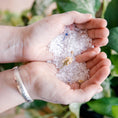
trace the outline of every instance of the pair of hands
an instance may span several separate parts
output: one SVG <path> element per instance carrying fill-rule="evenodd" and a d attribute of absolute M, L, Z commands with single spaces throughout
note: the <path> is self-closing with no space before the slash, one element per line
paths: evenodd
<path fill-rule="evenodd" d="M 107 58 L 106 54 L 102 52 L 100 54 L 100 48 L 98 47 L 106 45 L 108 41 L 107 37 L 109 34 L 108 30 L 106 27 L 107 24 L 105 20 L 101 19 L 93 19 L 90 14 L 83 14 L 73 11 L 71 12 L 64 13 L 62 14 L 58 14 L 51 16 L 45 18 L 45 19 L 23 28 L 22 30 L 23 34 L 23 43 L 22 60 L 25 61 L 35 61 L 22 66 L 19 68 L 21 76 L 23 79 L 25 85 L 30 95 L 33 99 L 37 99 L 44 100 L 49 102 L 65 104 L 69 104 L 75 102 L 85 102 L 89 100 L 97 93 L 101 91 L 102 91 L 102 87 L 100 85 L 106 78 L 108 75 L 110 71 L 109 66 L 110 66 L 110 62 Z M 87 68 L 91 69 L 90 70 L 89 74 L 90 76 L 89 80 L 83 83 L 82 83 L 80 87 L 78 84 L 68 85 L 59 80 L 56 76 L 57 71 L 54 65 L 53 64 L 49 64 L 43 61 L 46 61 L 53 58 L 53 55 L 49 52 L 47 47 L 51 40 L 64 31 L 65 26 L 73 24 L 74 23 L 76 23 L 79 28 L 88 30 L 88 35 L 93 39 L 92 41 L 95 48 L 91 49 L 89 49 L 76 57 L 77 62 L 87 62 Z M 74 88 L 75 90 L 71 89 Z"/>

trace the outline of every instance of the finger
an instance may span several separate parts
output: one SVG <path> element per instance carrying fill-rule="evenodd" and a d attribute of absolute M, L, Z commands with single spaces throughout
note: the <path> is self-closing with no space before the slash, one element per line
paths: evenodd
<path fill-rule="evenodd" d="M 109 59 L 105 59 L 101 61 L 91 69 L 89 73 L 90 75 L 91 78 L 101 67 L 105 66 L 109 66 L 110 68 L 111 62 Z"/>
<path fill-rule="evenodd" d="M 93 58 L 98 54 L 99 54 L 100 50 L 100 48 L 98 47 L 94 48 L 92 48 L 88 50 L 77 56 L 76 57 L 76 61 L 80 63 L 81 61 L 81 63 L 84 62 L 91 60 Z"/>
<path fill-rule="evenodd" d="M 74 102 L 77 103 L 75 102 L 83 103 L 88 101 L 97 93 L 101 92 L 103 90 L 101 86 L 96 84 L 90 84 L 92 85 L 88 85 L 87 87 L 77 90 L 75 90 L 73 95 L 71 99 L 74 99 L 70 102 Z"/>
<path fill-rule="evenodd" d="M 88 81 L 89 84 L 93 84 L 91 83 L 96 84 L 100 84 L 106 79 L 110 72 L 110 67 L 108 66 L 104 66 L 100 68 Z"/>
<path fill-rule="evenodd" d="M 92 17 L 92 15 L 90 14 L 83 14 L 76 11 L 70 11 L 72 12 L 67 12 L 59 15 L 58 19 L 61 20 L 61 21 L 63 25 L 70 25 L 74 23 L 80 23 L 78 24 L 88 22 Z"/>
<path fill-rule="evenodd" d="M 97 38 L 99 39 L 93 39 L 92 42 L 93 45 L 96 46 L 100 47 L 103 46 L 107 45 L 108 41 L 108 38 L 99 38 L 101 39 Z"/>
<path fill-rule="evenodd" d="M 83 24 L 77 24 L 76 26 L 81 29 L 94 29 L 105 28 L 107 25 L 107 21 L 104 19 L 98 18 L 94 18 L 96 19 L 92 19 L 88 22 Z"/>
<path fill-rule="evenodd" d="M 87 68 L 91 69 L 93 67 L 102 60 L 104 60 L 106 57 L 107 59 L 107 57 L 106 53 L 102 52 L 100 53 L 96 56 L 96 57 L 91 60 L 87 62 L 86 67 L 87 65 Z"/>
<path fill-rule="evenodd" d="M 102 28 L 104 29 L 92 29 L 88 30 L 88 36 L 93 39 L 98 38 L 107 38 L 109 34 L 109 30 L 106 28 Z"/>
<path fill-rule="evenodd" d="M 76 82 L 71 84 L 69 82 L 69 86 L 72 88 L 70 89 L 76 90 L 74 89 L 79 89 L 79 84 L 80 83 Z"/>

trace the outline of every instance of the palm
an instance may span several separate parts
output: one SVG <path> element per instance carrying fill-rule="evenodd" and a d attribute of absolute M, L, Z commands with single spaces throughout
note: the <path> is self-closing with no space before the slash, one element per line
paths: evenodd
<path fill-rule="evenodd" d="M 77 83 L 72 84 L 71 87 L 73 89 L 83 89 L 89 85 L 92 84 L 96 84 L 100 85 L 107 77 L 110 72 L 109 65 L 110 67 L 110 63 L 109 58 L 108 60 L 106 54 L 102 52 L 102 53 L 99 54 L 94 58 L 88 61 L 87 61 L 86 65 L 87 63 L 87 67 L 89 70 L 89 78 L 88 80 L 84 82 L 80 85 Z"/>
<path fill-rule="evenodd" d="M 89 16 L 75 12 L 69 12 L 67 13 L 54 15 L 49 17 L 44 18 L 44 19 L 33 24 L 27 27 L 26 28 L 24 32 L 26 36 L 25 35 L 24 45 L 23 56 L 26 61 L 33 61 L 35 60 L 46 61 L 53 58 L 51 54 L 49 53 L 48 49 L 48 45 L 52 39 L 53 39 L 57 36 L 64 31 L 64 27 L 67 25 L 70 25 L 74 23 L 78 24 L 80 25 L 77 25 L 79 28 L 88 29 L 88 34 L 93 40 L 93 44 L 96 46 L 102 46 L 106 45 L 108 41 L 107 37 L 108 35 L 108 31 L 106 27 L 106 21 L 102 19 L 91 19 L 90 21 L 90 14 Z"/>
<path fill-rule="evenodd" d="M 100 85 L 105 79 L 108 76 L 109 72 L 110 61 L 107 59 L 105 54 L 104 53 L 100 53 L 93 59 L 87 62 L 87 66 L 90 70 L 90 79 L 81 84 L 81 86 L 77 86 L 80 84 L 77 84 L 77 83 L 70 86 L 59 80 L 58 79 L 56 76 L 57 71 L 54 65 L 42 62 L 33 62 L 27 65 L 30 71 L 31 79 L 31 83 L 33 83 L 34 87 L 33 87 L 36 94 L 34 96 L 36 97 L 33 99 L 41 99 L 50 102 L 57 103 L 68 104 L 74 102 L 85 102 L 92 98 L 93 96 L 93 95 L 100 91 L 101 91 L 101 89 Z M 76 88 L 72 88 L 72 86 L 74 87 Z M 76 90 L 73 90 L 74 89 Z"/>

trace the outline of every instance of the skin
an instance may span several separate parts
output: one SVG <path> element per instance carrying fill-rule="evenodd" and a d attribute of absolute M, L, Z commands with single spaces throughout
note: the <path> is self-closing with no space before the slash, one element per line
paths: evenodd
<path fill-rule="evenodd" d="M 61 104 L 65 104 L 66 105 L 72 103 L 78 103 L 76 102 L 83 103 L 89 101 L 95 94 L 101 92 L 102 88 L 100 84 L 104 81 L 109 74 L 110 72 L 110 60 L 107 59 L 106 54 L 102 52 L 89 61 L 87 61 L 87 66 L 90 70 L 90 78 L 86 81 L 81 84 L 75 83 L 72 85 L 65 84 L 65 83 L 59 80 L 56 76 L 57 71 L 54 65 L 52 64 L 47 63 L 43 62 L 35 62 L 29 63 L 20 67 L 19 68 L 19 72 L 23 82 L 28 92 L 32 99 L 44 100 L 44 101 Z M 14 78 L 13 73 L 14 75 L 13 70 L 6 70 L 8 71 L 0 72 L 0 78 L 4 78 L 5 79 L 1 79 L 0 86 L 0 95 L 1 95 L 0 99 L 0 103 L 2 107 L 0 107 L 0 113 L 4 112 L 6 110 L 25 102 L 25 101 L 16 88 L 16 85 L 14 80 L 12 79 Z"/>
<path fill-rule="evenodd" d="M 99 47 L 106 45 L 108 41 L 107 37 L 109 33 L 106 27 L 107 24 L 105 20 L 101 19 L 93 19 L 90 14 L 83 14 L 73 11 L 62 14 L 58 14 L 44 18 L 44 19 L 33 24 L 25 27 L 10 27 L 0 26 L 0 41 L 1 39 L 0 48 L 0 63 L 19 62 L 31 62 L 27 64 L 19 67 L 19 72 L 25 86 L 32 99 L 38 99 L 48 101 L 53 103 L 68 104 L 75 102 L 85 102 L 91 99 L 94 95 L 102 90 L 101 84 L 109 74 L 110 70 L 109 68 L 110 64 L 106 56 L 101 56 L 100 49 Z M 87 66 L 90 70 L 90 76 L 89 80 L 79 86 L 78 84 L 74 84 L 73 88 L 69 85 L 64 83 L 56 78 L 57 70 L 53 64 L 49 64 L 44 61 L 54 58 L 52 54 L 50 54 L 47 47 L 51 40 L 55 38 L 59 34 L 63 32 L 66 25 L 70 25 L 74 23 L 79 27 L 86 29 L 88 29 L 88 35 L 92 38 L 95 48 L 89 49 L 76 57 L 77 62 L 87 62 Z M 9 70 L 0 72 L 0 105 L 0 112 L 1 112 L 25 102 L 21 95 L 18 92 L 16 88 L 16 84 L 14 80 L 13 81 L 14 75 L 13 70 Z M 108 61 L 107 63 L 106 65 L 106 61 Z"/>
<path fill-rule="evenodd" d="M 86 65 L 89 70 L 89 79 L 81 84 L 75 83 L 74 83 L 71 85 L 70 85 L 72 89 L 80 89 L 82 88 L 83 90 L 83 87 L 93 84 L 99 85 L 103 83 L 102 82 L 106 79 L 110 72 L 110 69 L 111 63 L 109 59 L 107 59 L 107 55 L 103 52 L 100 52 L 99 54 L 92 59 L 91 59 L 87 61 L 86 60 Z M 78 62 L 80 62 L 82 61 L 77 59 Z"/>
<path fill-rule="evenodd" d="M 51 40 L 55 38 L 58 35 L 63 32 L 66 25 L 70 25 L 74 23 L 75 23 L 79 26 L 77 27 L 81 26 L 81 28 L 88 29 L 88 33 L 89 37 L 93 39 L 93 44 L 97 47 L 103 46 L 107 44 L 108 43 L 108 39 L 107 38 L 109 34 L 109 32 L 107 28 L 106 27 L 107 23 L 106 20 L 102 19 L 93 19 L 91 15 L 89 14 L 81 14 L 77 12 L 73 11 L 72 12 L 68 12 L 63 14 L 57 14 L 52 16 L 46 17 L 46 18 L 27 27 L 24 32 L 26 33 L 25 37 L 23 41 L 24 43 L 24 47 L 23 54 L 24 60 L 35 61 L 39 60 L 42 61 L 46 60 L 51 59 L 53 58 L 51 54 L 49 52 L 47 47 Z M 94 57 L 96 53 L 94 53 L 95 49 L 91 49 L 91 52 L 95 54 L 91 54 L 91 58 L 93 55 Z M 45 35 L 40 35 L 43 34 Z M 38 53 L 37 51 L 38 49 Z"/>
<path fill-rule="evenodd" d="M 81 103 L 89 101 L 95 94 L 100 92 L 102 91 L 102 87 L 100 85 L 106 78 L 109 75 L 110 71 L 110 64 L 111 66 L 110 60 L 107 59 L 107 57 L 103 58 L 100 56 L 106 54 L 102 52 L 103 53 L 98 54 L 93 60 L 87 61 L 87 66 L 90 70 L 89 75 L 90 73 L 90 78 L 86 81 L 81 84 L 82 85 L 78 84 L 78 88 L 73 88 L 67 84 L 66 84 L 59 80 L 58 79 L 56 76 L 57 71 L 54 65 L 42 62 L 34 62 L 21 67 L 20 69 L 26 69 L 20 72 L 22 73 L 22 72 L 26 71 L 26 73 L 28 73 L 30 79 L 31 77 L 30 84 L 28 81 L 24 83 L 29 83 L 25 86 L 30 86 L 31 83 L 33 83 L 33 89 L 31 90 L 35 91 L 34 95 L 32 96 L 34 99 L 38 99 L 45 100 L 49 102 L 61 104 L 68 104 L 77 102 Z M 98 59 L 97 65 L 96 63 L 92 63 L 93 65 L 89 64 L 94 60 Z M 29 71 L 29 68 L 33 68 L 31 69 Z M 75 87 L 75 85 L 73 86 Z"/>
<path fill-rule="evenodd" d="M 68 12 L 63 14 L 58 14 L 44 18 L 44 19 L 33 24 L 25 27 L 14 27 L 0 26 L 0 41 L 1 39 L 0 48 L 0 53 L 2 58 L 0 60 L 1 63 L 17 62 L 40 61 L 46 61 L 53 58 L 52 54 L 50 53 L 49 52 L 47 47 L 48 45 L 51 41 L 53 39 L 58 35 L 63 32 L 66 25 L 70 25 L 74 23 L 76 23 L 77 26 L 81 28 L 88 29 L 88 35 L 93 39 L 93 43 L 95 46 L 97 48 L 89 49 L 87 53 L 87 51 L 83 54 L 89 55 L 89 58 L 93 58 L 99 51 L 96 52 L 100 46 L 103 46 L 107 44 L 108 43 L 108 39 L 107 38 L 109 34 L 109 32 L 107 28 L 106 29 L 107 22 L 103 19 L 93 19 L 91 15 L 89 14 L 83 14 L 73 11 L 72 12 Z M 84 55 L 80 55 L 81 60 L 84 56 L 87 57 Z M 4 54 L 2 53 L 3 51 L 4 53 Z M 8 58 L 9 56 L 9 60 Z"/>

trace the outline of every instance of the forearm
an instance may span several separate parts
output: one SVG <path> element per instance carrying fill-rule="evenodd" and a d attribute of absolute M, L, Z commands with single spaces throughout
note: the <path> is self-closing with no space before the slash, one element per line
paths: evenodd
<path fill-rule="evenodd" d="M 16 85 L 16 84 L 13 78 L 14 78 L 14 75 L 13 70 L 6 70 L 8 71 L 0 72 L 0 113 L 1 113 L 7 110 L 20 104 L 24 102 L 25 102 L 25 101 L 21 95 L 18 91 Z"/>
<path fill-rule="evenodd" d="M 0 63 L 7 63 L 14 62 L 18 62 L 22 61 L 22 57 L 23 43 L 23 27 L 18 27 L 4 26 L 0 26 Z"/>

